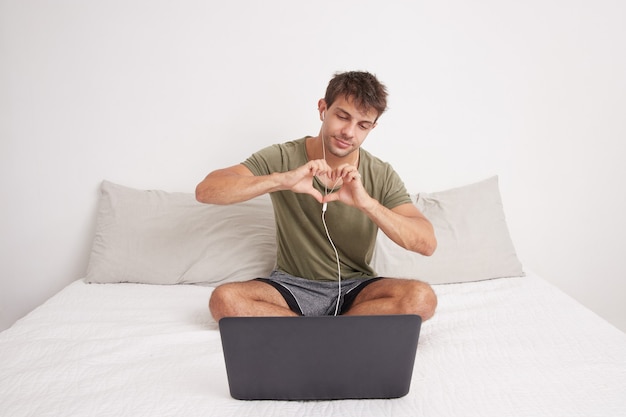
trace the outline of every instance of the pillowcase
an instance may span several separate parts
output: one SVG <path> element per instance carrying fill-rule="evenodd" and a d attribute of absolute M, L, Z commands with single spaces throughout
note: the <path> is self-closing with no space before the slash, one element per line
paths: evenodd
<path fill-rule="evenodd" d="M 437 248 L 432 256 L 426 257 L 400 247 L 379 231 L 372 262 L 373 269 L 382 276 L 419 279 L 432 284 L 464 282 L 497 278 L 523 276 L 524 273 L 509 234 L 498 185 L 498 177 L 494 176 L 481 182 L 440 192 L 430 193 L 422 193 L 417 196 L 416 206 L 433 224 L 438 243 Z"/>
<path fill-rule="evenodd" d="M 274 217 L 270 197 L 266 195 L 239 204 L 224 206 L 203 204 L 196 201 L 192 193 L 171 193 L 153 190 L 149 191 L 138 190 L 104 181 L 101 185 L 95 236 L 85 279 L 88 283 L 110 283 L 125 282 L 159 284 L 200 283 L 212 285 L 228 281 L 240 281 L 269 275 L 275 264 L 276 250 Z"/>

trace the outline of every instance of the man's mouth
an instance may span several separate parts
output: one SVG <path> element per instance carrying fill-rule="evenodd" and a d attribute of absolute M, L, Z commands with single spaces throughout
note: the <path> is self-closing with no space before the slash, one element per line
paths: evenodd
<path fill-rule="evenodd" d="M 349 148 L 352 146 L 351 142 L 348 141 L 341 138 L 335 137 L 335 140 L 338 146 L 342 148 Z"/>

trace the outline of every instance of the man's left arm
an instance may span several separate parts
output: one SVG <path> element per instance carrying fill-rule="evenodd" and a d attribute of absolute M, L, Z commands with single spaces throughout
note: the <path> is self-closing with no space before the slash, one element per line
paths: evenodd
<path fill-rule="evenodd" d="M 392 240 L 397 244 L 409 250 L 428 256 L 433 254 L 437 246 L 437 242 L 432 224 L 412 203 L 405 203 L 391 209 L 389 209 L 372 198 L 371 203 L 362 207 L 361 210 Z"/>

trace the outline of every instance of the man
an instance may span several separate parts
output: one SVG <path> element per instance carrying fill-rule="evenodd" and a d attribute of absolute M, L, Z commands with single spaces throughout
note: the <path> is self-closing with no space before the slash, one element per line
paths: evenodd
<path fill-rule="evenodd" d="M 435 252 L 436 242 L 432 225 L 412 203 L 402 181 L 391 167 L 360 147 L 386 108 L 387 89 L 372 74 L 365 72 L 338 73 L 330 81 L 324 98 L 318 101 L 319 116 L 322 124 L 318 135 L 268 147 L 254 154 L 241 164 L 212 172 L 197 186 L 196 197 L 199 202 L 214 204 L 230 204 L 244 201 L 271 192 L 277 227 L 277 267 L 270 277 L 220 285 L 213 292 L 208 305 L 216 321 L 226 316 L 272 316 L 350 314 L 357 315 L 392 314 L 417 314 L 427 321 L 434 313 L 438 299 L 427 283 L 409 279 L 378 277 L 369 265 L 373 251 L 378 228 L 400 246 L 427 256 Z"/>

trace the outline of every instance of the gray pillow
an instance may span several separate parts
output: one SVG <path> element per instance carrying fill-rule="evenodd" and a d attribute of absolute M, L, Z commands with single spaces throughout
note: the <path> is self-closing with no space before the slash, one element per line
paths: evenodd
<path fill-rule="evenodd" d="M 430 258 L 406 250 L 397 245 L 379 231 L 372 266 L 382 276 L 419 279 L 434 284 L 464 282 L 504 277 L 524 276 L 523 270 L 510 237 L 505 218 L 497 177 L 493 177 L 474 184 L 439 192 L 418 194 L 416 204 L 418 208 L 433 224 L 438 243 L 435 253 Z"/>
<path fill-rule="evenodd" d="M 153 190 L 142 191 L 104 181 L 101 186 L 95 237 L 85 280 L 91 283 L 131 282 L 136 283 L 163 284 L 195 283 L 214 284 L 229 281 L 240 281 L 268 275 L 275 265 L 276 251 L 274 216 L 269 196 L 263 196 L 243 203 L 227 206 L 199 204 L 192 193 L 171 193 Z"/>

